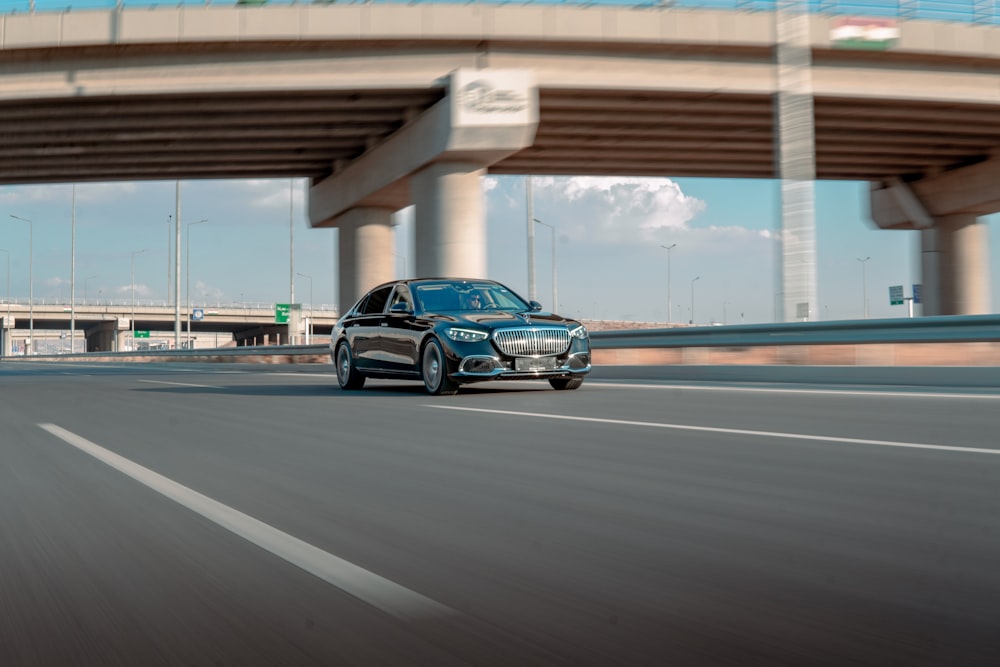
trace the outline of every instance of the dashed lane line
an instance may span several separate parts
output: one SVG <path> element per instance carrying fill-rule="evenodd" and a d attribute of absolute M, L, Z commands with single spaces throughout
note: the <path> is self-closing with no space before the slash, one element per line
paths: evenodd
<path fill-rule="evenodd" d="M 1000 449 L 979 448 L 919 443 L 915 443 L 821 435 L 791 433 L 665 423 L 550 414 L 430 404 L 425 404 L 426 407 L 448 410 L 494 414 L 521 417 L 627 426 L 751 436 L 795 440 L 816 441 L 877 446 L 1000 455 Z"/>
<path fill-rule="evenodd" d="M 38 423 L 39 427 L 61 440 L 240 537 L 256 545 L 362 601 L 396 617 L 407 620 L 458 614 L 455 610 L 412 590 L 312 545 L 121 456 L 59 426 L 51 423 Z"/>

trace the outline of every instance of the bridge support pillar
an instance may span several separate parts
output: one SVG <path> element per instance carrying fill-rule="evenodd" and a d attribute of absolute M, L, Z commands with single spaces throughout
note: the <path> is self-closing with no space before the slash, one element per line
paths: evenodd
<path fill-rule="evenodd" d="M 86 352 L 112 352 L 125 351 L 128 326 L 122 324 L 125 320 L 107 320 L 85 329 Z"/>
<path fill-rule="evenodd" d="M 988 237 L 988 228 L 973 214 L 962 213 L 935 217 L 933 227 L 921 230 L 921 261 L 923 313 L 927 315 L 961 315 L 984 314 L 990 312 Z"/>
<path fill-rule="evenodd" d="M 12 356 L 12 349 L 14 326 L 14 321 L 13 317 L 7 318 L 6 315 L 0 315 L 0 357 Z"/>
<path fill-rule="evenodd" d="M 478 278 L 486 276 L 486 234 L 485 209 L 481 181 L 485 171 L 480 165 L 447 162 L 433 164 L 412 175 L 411 196 L 415 205 L 415 230 L 416 242 L 415 273 L 419 276 L 443 276 Z"/>
<path fill-rule="evenodd" d="M 374 207 L 359 207 L 345 213 L 339 223 L 338 250 L 339 272 L 339 302 L 341 310 L 349 309 L 368 289 L 393 278 L 393 272 L 395 248 L 391 209 Z"/>

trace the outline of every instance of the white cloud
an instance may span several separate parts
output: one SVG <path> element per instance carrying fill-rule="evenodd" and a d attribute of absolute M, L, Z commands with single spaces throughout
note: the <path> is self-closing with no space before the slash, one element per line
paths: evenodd
<path fill-rule="evenodd" d="M 573 236 L 586 234 L 602 242 L 630 243 L 637 241 L 655 241 L 663 238 L 663 231 L 688 231 L 690 222 L 705 209 L 705 201 L 685 194 L 677 183 L 667 178 L 581 177 L 537 177 L 533 180 L 536 203 L 535 212 L 541 217 L 555 218 L 561 228 L 569 227 Z"/>

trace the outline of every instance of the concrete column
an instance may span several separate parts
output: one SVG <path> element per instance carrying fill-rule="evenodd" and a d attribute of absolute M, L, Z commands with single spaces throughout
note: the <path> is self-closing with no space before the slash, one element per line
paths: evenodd
<path fill-rule="evenodd" d="M 975 214 L 954 214 L 935 217 L 933 229 L 921 231 L 921 266 L 924 293 L 928 295 L 924 308 L 924 315 L 968 315 L 989 313 L 991 309 L 990 291 L 988 230 L 985 224 L 980 223 Z"/>
<path fill-rule="evenodd" d="M 392 280 L 395 253 L 394 230 L 392 224 L 392 210 L 385 208 L 364 207 L 353 209 L 344 214 L 338 223 L 339 303 L 342 311 L 347 311 L 366 291 L 379 284 Z"/>
<path fill-rule="evenodd" d="M 0 327 L 0 357 L 7 357 L 12 355 L 12 338 L 13 328 L 8 328 L 4 319 L 5 316 L 0 315 L 0 322 L 4 322 Z"/>
<path fill-rule="evenodd" d="M 485 205 L 480 181 L 486 170 L 476 165 L 449 162 L 433 164 L 414 174 L 411 179 L 411 196 L 415 206 L 415 230 L 416 240 L 415 275 L 422 277 L 452 277 L 481 278 L 487 275 Z"/>

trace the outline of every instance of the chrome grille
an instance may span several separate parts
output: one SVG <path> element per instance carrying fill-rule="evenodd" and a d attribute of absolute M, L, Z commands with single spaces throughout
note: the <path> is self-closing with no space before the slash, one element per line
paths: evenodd
<path fill-rule="evenodd" d="M 557 355 L 566 351 L 570 345 L 570 335 L 567 329 L 555 327 L 523 327 L 519 328 L 503 329 L 495 331 L 493 336 L 496 347 L 504 354 L 510 356 L 526 356 Z"/>

